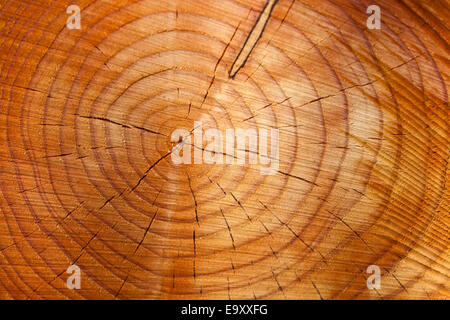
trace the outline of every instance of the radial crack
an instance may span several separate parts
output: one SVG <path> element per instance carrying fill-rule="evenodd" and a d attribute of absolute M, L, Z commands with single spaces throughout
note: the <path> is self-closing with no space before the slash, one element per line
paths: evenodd
<path fill-rule="evenodd" d="M 230 39 L 226 45 L 214 68 L 213 75 L 209 85 L 201 103 L 200 108 L 202 107 L 208 96 L 210 90 L 215 80 L 216 76 L 216 72 L 219 65 L 225 54 L 225 53 L 234 37 L 236 33 L 240 26 L 241 21 L 239 23 L 235 29 Z M 189 105 L 189 109 L 190 111 L 190 107 Z"/>
<path fill-rule="evenodd" d="M 232 241 L 232 245 L 235 252 L 236 250 L 233 234 L 232 236 L 232 232 L 227 220 L 223 212 L 222 208 L 220 208 L 221 213 L 228 229 L 230 237 Z"/>
<path fill-rule="evenodd" d="M 263 203 L 259 200 L 258 200 L 265 209 L 269 212 L 278 220 L 280 224 L 286 227 L 306 248 L 311 252 L 315 252 L 321 256 L 323 262 L 327 265 L 328 265 L 326 259 L 320 251 L 316 250 L 315 250 L 300 237 L 288 224 L 284 222 L 276 215 Z"/>
<path fill-rule="evenodd" d="M 306 182 L 315 186 L 320 186 L 314 182 L 308 180 L 304 178 L 294 175 L 278 170 L 278 173 L 294 178 L 302 181 Z"/>
<path fill-rule="evenodd" d="M 376 253 L 367 243 L 353 228 L 340 217 L 335 214 L 329 210 L 325 210 L 329 213 L 334 217 L 337 219 L 354 233 L 360 241 L 362 241 L 367 248 L 374 254 L 376 254 Z"/>
<path fill-rule="evenodd" d="M 236 202 L 241 208 L 243 210 L 249 221 L 252 221 L 246 210 L 241 203 L 234 195 L 231 191 L 230 193 L 231 195 Z"/>
<path fill-rule="evenodd" d="M 130 124 L 124 124 L 114 120 L 109 119 L 109 118 L 94 116 L 86 116 L 77 114 L 73 114 L 81 118 L 103 121 L 129 129 L 136 129 L 143 130 L 143 131 L 159 135 L 166 136 L 168 136 L 164 134 L 156 131 L 154 131 L 141 126 L 138 126 Z"/>
<path fill-rule="evenodd" d="M 134 252 L 133 251 L 133 255 L 137 252 L 139 248 L 144 241 L 149 230 L 153 223 L 156 216 L 158 212 L 158 209 L 157 209 L 154 214 L 148 226 L 145 231 L 143 236 L 141 240 L 138 244 Z"/>
<path fill-rule="evenodd" d="M 198 205 L 196 197 L 194 192 L 192 188 L 191 181 L 190 177 L 188 173 L 186 173 L 187 175 L 189 187 L 191 193 L 194 201 L 194 205 L 195 217 L 198 225 L 199 225 L 198 210 Z"/>
<path fill-rule="evenodd" d="M 155 162 L 147 169 L 143 175 L 138 181 L 136 185 L 132 188 L 131 187 L 130 192 L 133 192 L 147 176 L 152 169 L 162 160 L 168 156 L 173 152 L 171 151 L 169 152 L 160 158 Z"/>
<path fill-rule="evenodd" d="M 311 282 L 314 288 L 318 294 L 321 300 L 324 300 L 320 292 L 314 282 L 311 280 Z"/>
<path fill-rule="evenodd" d="M 262 11 L 256 21 L 237 56 L 232 65 L 229 71 L 229 77 L 234 78 L 238 71 L 244 66 L 257 43 L 259 39 L 260 39 L 267 24 L 273 9 L 278 0 L 267 0 L 267 1 Z"/>

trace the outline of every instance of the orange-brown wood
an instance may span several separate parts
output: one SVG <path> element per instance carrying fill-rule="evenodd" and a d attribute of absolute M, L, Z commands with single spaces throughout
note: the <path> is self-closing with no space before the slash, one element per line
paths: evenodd
<path fill-rule="evenodd" d="M 449 299 L 449 156 L 448 88 L 449 66 L 448 1 L 390 0 L 378 1 L 320 0 L 78 0 L 1 0 L 0 17 L 0 299 Z M 178 142 L 170 140 L 175 129 L 194 130 L 194 121 L 202 121 L 203 129 L 216 128 L 223 133 L 230 128 L 279 130 L 279 166 L 275 174 L 261 175 L 260 164 L 174 164 L 171 153 Z M 381 29 L 368 29 L 366 8 L 374 3 L 381 7 Z M 67 268 L 73 264 L 81 268 L 81 290 L 67 288 Z M 80 6 L 81 29 L 68 29 L 66 8 L 72 4 Z M 381 269 L 381 288 L 370 291 L 366 284 L 370 264 Z"/>

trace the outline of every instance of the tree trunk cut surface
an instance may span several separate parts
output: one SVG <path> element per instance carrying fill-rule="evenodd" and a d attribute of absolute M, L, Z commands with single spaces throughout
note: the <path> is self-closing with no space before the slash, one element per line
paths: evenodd
<path fill-rule="evenodd" d="M 321 0 L 79 0 L 1 0 L 0 13 L 0 299 L 450 299 L 449 111 L 448 106 L 450 5 L 448 1 L 390 0 L 379 1 Z M 216 128 L 225 140 L 227 129 L 256 131 L 258 148 L 226 149 L 230 140 L 222 141 L 223 152 L 211 151 L 205 138 L 199 144 L 193 134 L 199 122 L 203 131 Z M 381 8 L 381 29 L 369 29 L 367 8 L 374 3 Z M 174 163 L 175 150 L 180 155 L 188 150 L 204 154 L 201 163 Z M 80 6 L 80 29 L 69 28 L 70 4 Z M 81 289 L 69 289 L 72 264 L 79 268 Z M 379 287 L 368 288 L 376 273 L 368 272 L 370 265 L 380 268 Z M 271 153 L 271 134 L 278 131 L 278 155 Z M 268 132 L 266 159 L 261 150 L 264 129 Z M 173 134 L 177 128 L 190 133 L 174 141 Z M 245 155 L 244 164 L 236 162 L 239 151 Z M 207 158 L 223 159 L 223 163 L 206 163 Z"/>

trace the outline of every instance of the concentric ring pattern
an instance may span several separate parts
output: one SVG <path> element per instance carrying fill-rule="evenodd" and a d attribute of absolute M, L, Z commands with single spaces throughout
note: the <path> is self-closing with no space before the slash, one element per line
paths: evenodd
<path fill-rule="evenodd" d="M 247 62 L 232 79 L 228 72 L 265 4 L 263 0 L 185 1 L 146 0 L 128 1 L 2 1 L 1 11 L 0 218 L 0 298 L 16 299 L 171 298 L 265 299 L 448 298 L 449 287 L 448 96 L 448 36 L 445 13 L 448 8 L 444 1 L 377 1 L 382 13 L 382 30 L 366 28 L 368 1 L 279 0 Z M 175 164 L 171 159 L 174 129 L 193 130 L 195 121 L 202 121 L 203 129 L 279 129 L 279 167 L 275 175 L 261 175 L 260 164 Z M 67 8 L 71 3 L 81 7 L 81 30 L 66 28 Z M 72 264 L 81 268 L 81 290 L 68 290 L 66 269 Z M 378 265 L 381 270 L 381 289 L 369 290 L 366 285 L 368 265 Z"/>

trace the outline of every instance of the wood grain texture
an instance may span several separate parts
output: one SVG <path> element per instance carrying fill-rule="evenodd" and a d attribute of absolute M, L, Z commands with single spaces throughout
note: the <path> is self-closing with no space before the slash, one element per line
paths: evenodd
<path fill-rule="evenodd" d="M 266 24 L 244 64 L 230 77 L 231 69 L 266 4 L 266 0 L 79 0 L 2 0 L 0 16 L 0 299 L 446 299 L 450 297 L 449 266 L 449 135 L 448 92 L 449 62 L 448 1 L 280 0 L 275 3 Z M 194 121 L 202 120 L 206 128 L 279 128 L 280 164 L 276 175 L 262 175 L 257 165 L 207 164 L 175 165 L 169 156 L 174 144 L 170 137 L 175 128 L 193 129 Z M 366 7 L 378 3 L 382 16 L 382 30 L 368 30 Z M 68 290 L 66 268 L 74 264 L 82 268 L 81 290 Z M 68 30 L 66 9 L 71 3 L 81 7 L 81 30 Z M 381 267 L 381 289 L 367 290 L 367 267 L 374 264 Z"/>

